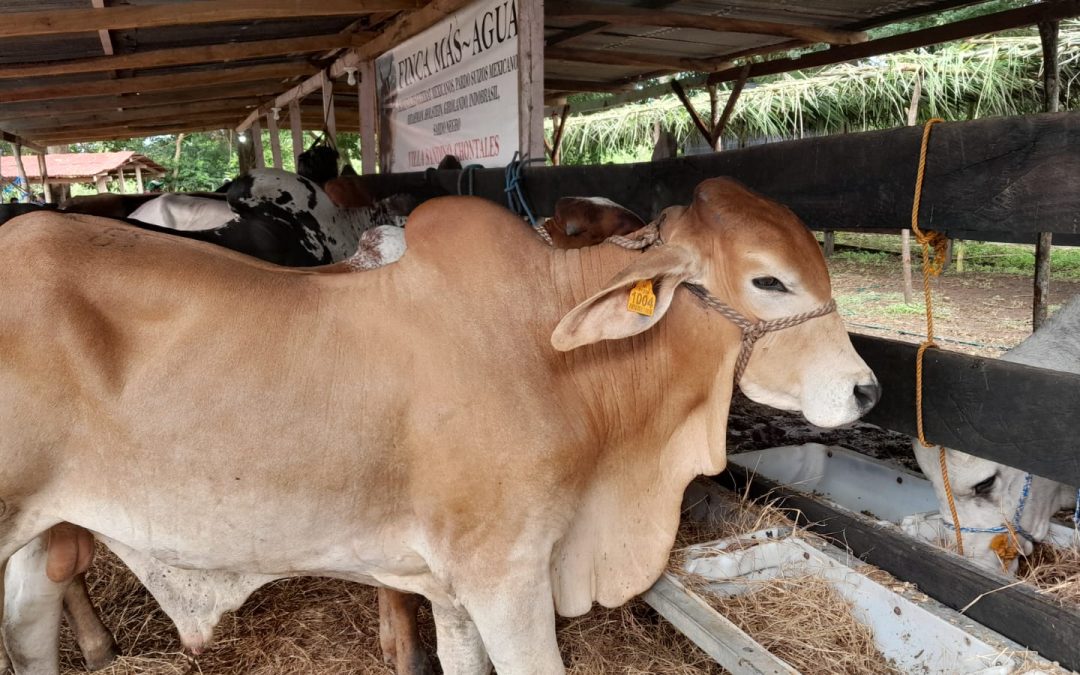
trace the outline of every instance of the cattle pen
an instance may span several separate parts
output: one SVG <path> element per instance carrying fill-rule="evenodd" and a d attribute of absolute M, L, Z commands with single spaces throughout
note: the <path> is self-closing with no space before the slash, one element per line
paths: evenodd
<path fill-rule="evenodd" d="M 45 3 L 0 2 L 0 139 L 15 150 L 3 164 L 49 187 L 45 158 L 67 144 L 228 129 L 243 171 L 295 166 L 307 131 L 319 132 L 334 147 L 343 132 L 357 133 L 361 173 L 355 180 L 373 195 L 473 195 L 512 207 L 524 221 L 554 214 L 559 198 L 584 195 L 611 199 L 649 222 L 669 206 L 691 203 L 696 185 L 709 178 L 727 175 L 791 209 L 810 229 L 821 232 L 899 232 L 910 229 L 922 133 L 917 127 L 842 134 L 719 151 L 719 139 L 742 91 L 758 78 L 914 49 L 998 31 L 1039 25 L 1044 44 L 1044 113 L 938 124 L 930 138 L 917 226 L 957 239 L 1036 244 L 1035 325 L 1047 314 L 1050 245 L 1080 246 L 1080 115 L 1058 111 L 1057 22 L 1080 16 L 1080 0 L 1044 0 L 906 32 L 874 34 L 874 30 L 981 4 L 978 0 L 817 0 L 807 3 L 701 0 L 318 0 L 49 0 Z M 994 632 L 1071 670 L 1080 670 L 1080 611 L 865 516 L 732 467 L 713 480 L 755 497 L 768 495 L 802 514 L 800 524 Z M 938 444 L 1079 487 L 1080 375 L 932 349 L 924 356 L 925 437 Z M 619 165 L 561 166 L 560 145 L 567 117 L 648 99 L 672 91 L 683 101 L 698 133 L 718 152 Z M 853 345 L 881 382 L 883 395 L 865 420 L 886 430 L 916 436 L 916 345 L 852 333 Z M 471 11 L 477 14 L 458 43 L 444 34 L 407 53 L 415 40 Z M 689 623 L 708 620 L 658 586 L 650 601 L 674 603 Z M 456 72 L 442 88 L 408 88 L 444 70 Z M 711 110 L 696 111 L 685 91 L 709 90 Z M 460 155 L 465 168 L 435 169 L 444 154 Z M 0 204 L 0 224 L 28 207 Z M 294 158 L 283 157 L 282 131 L 290 131 Z M 23 153 L 37 155 L 39 169 L 26 173 Z M 701 647 L 718 638 L 688 634 Z M 481 120 L 468 129 L 469 113 Z"/>

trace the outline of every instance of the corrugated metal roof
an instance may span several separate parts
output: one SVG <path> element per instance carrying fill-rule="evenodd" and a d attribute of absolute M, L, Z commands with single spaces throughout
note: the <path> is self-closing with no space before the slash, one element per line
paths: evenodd
<path fill-rule="evenodd" d="M 45 156 L 47 173 L 51 178 L 64 179 L 75 179 L 84 178 L 89 181 L 98 175 L 116 171 L 122 167 L 128 168 L 138 164 L 150 175 L 165 174 L 167 170 L 144 155 L 129 151 L 119 152 L 85 153 L 69 153 L 49 154 Z M 0 159 L 0 177 L 13 177 L 19 175 L 14 157 L 5 156 Z M 38 161 L 23 160 L 24 168 L 28 179 L 41 179 Z"/>

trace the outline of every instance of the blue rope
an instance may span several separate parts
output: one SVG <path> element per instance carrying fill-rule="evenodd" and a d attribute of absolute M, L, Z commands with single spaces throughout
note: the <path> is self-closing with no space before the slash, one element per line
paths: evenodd
<path fill-rule="evenodd" d="M 457 179 L 457 193 L 459 196 L 467 194 L 469 196 L 474 196 L 474 177 L 476 169 L 483 168 L 482 165 L 476 164 L 470 164 L 463 167 Z M 468 192 L 465 194 L 462 190 L 462 181 L 467 175 L 468 181 Z"/>
<path fill-rule="evenodd" d="M 1034 537 L 1022 527 L 1021 522 L 1023 513 L 1030 494 L 1033 477 L 1032 473 L 1027 473 L 1016 510 L 1012 519 L 1013 529 L 1019 534 L 1031 542 L 1035 541 Z M 1002 526 L 984 528 L 966 527 L 958 528 L 963 533 L 1004 533 L 1009 531 L 1008 527 Z M 1080 519 L 1080 491 L 1078 491 L 1077 510 L 1074 516 Z M 943 520 L 946 527 L 950 529 L 956 529 L 954 524 Z"/>
<path fill-rule="evenodd" d="M 1078 488 L 1073 516 L 1074 527 L 1080 527 L 1080 489 Z"/>
<path fill-rule="evenodd" d="M 507 166 L 505 172 L 505 192 L 507 196 L 508 208 L 518 215 L 526 217 L 533 228 L 537 228 L 537 221 L 529 205 L 523 190 L 523 184 L 522 169 L 529 163 L 544 163 L 544 158 L 535 159 L 522 154 L 518 150 L 514 155 L 511 162 Z"/>

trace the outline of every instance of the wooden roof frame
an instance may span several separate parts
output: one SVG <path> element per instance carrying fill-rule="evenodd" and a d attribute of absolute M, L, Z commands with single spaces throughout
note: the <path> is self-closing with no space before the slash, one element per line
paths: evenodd
<path fill-rule="evenodd" d="M 12 64 L 0 68 L 0 84 L 60 75 L 77 78 L 70 82 L 30 82 L 0 87 L 0 101 L 10 114 L 0 125 L 29 148 L 43 140 L 69 139 L 83 112 L 86 139 L 121 133 L 126 123 L 133 134 L 155 129 L 162 133 L 191 129 L 191 125 L 211 121 L 243 132 L 275 108 L 286 112 L 292 103 L 324 89 L 353 68 L 362 74 L 374 58 L 470 4 L 473 0 L 321 0 L 317 4 L 295 0 L 194 0 L 178 5 L 96 7 L 3 14 L 0 38 L 100 31 L 103 52 L 111 51 L 110 30 L 307 17 L 373 17 L 371 25 L 354 23 L 339 32 L 234 42 L 228 41 L 77 58 L 49 63 Z M 593 63 L 640 72 L 631 76 L 602 81 L 549 77 L 544 81 L 545 103 L 562 105 L 568 92 L 606 92 L 615 94 L 608 100 L 570 107 L 572 113 L 581 113 L 668 93 L 670 84 L 641 88 L 640 81 L 693 72 L 679 81 L 685 88 L 738 80 L 749 64 L 748 78 L 826 65 L 1080 14 L 1080 0 L 1055 0 L 869 42 L 865 28 L 986 0 L 944 0 L 843 26 L 825 27 L 671 11 L 674 0 L 636 0 L 634 6 L 563 0 L 545 0 L 547 17 L 584 22 L 545 37 L 546 59 L 566 63 Z M 572 39 L 605 30 L 612 26 L 679 28 L 760 35 L 790 39 L 714 56 L 688 56 L 572 46 Z M 828 48 L 794 57 L 753 62 L 753 57 L 820 43 Z M 127 75 L 126 71 L 177 68 L 177 72 Z M 112 78 L 80 82 L 78 77 L 113 73 Z M 214 69 L 191 69 L 214 64 Z M 171 116 L 176 128 L 167 128 Z"/>

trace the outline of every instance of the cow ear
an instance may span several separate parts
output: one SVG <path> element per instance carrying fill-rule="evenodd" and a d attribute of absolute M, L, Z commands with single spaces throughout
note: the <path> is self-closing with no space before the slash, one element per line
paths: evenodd
<path fill-rule="evenodd" d="M 690 251 L 674 245 L 662 245 L 647 250 L 634 262 L 617 275 L 605 288 L 577 306 L 564 316 L 554 330 L 551 340 L 553 347 L 561 352 L 605 340 L 621 339 L 646 331 L 658 322 L 670 307 L 676 288 L 683 282 L 697 277 L 701 268 L 698 260 Z M 650 315 L 630 309 L 632 291 L 643 281 L 650 282 L 656 299 Z"/>

